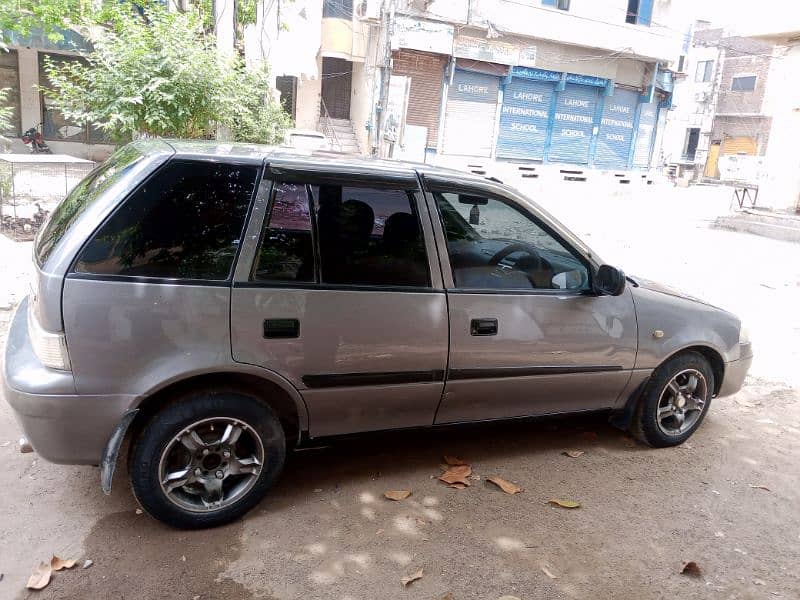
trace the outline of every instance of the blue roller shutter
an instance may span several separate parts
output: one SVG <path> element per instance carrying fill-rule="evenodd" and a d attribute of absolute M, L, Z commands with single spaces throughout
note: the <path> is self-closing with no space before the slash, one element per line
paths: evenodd
<path fill-rule="evenodd" d="M 554 84 L 549 82 L 533 81 L 515 79 L 504 88 L 499 127 L 497 150 L 497 157 L 508 158 L 543 159 L 552 98 L 554 93 Z"/>
<path fill-rule="evenodd" d="M 499 77 L 470 71 L 456 70 L 453 77 L 453 81 L 448 90 L 443 145 L 443 152 L 449 154 L 489 157 L 493 146 L 499 84 Z"/>
<path fill-rule="evenodd" d="M 657 115 L 657 105 L 654 103 L 645 103 L 639 105 L 639 119 L 634 148 L 633 165 L 637 167 L 649 167 L 650 155 L 654 133 Z"/>
<path fill-rule="evenodd" d="M 606 97 L 599 129 L 594 162 L 595 166 L 602 168 L 617 169 L 623 169 L 627 167 L 633 135 L 633 131 L 639 94 L 635 91 L 616 89 L 613 96 Z"/>
<path fill-rule="evenodd" d="M 563 162 L 579 164 L 588 164 L 590 148 L 598 97 L 598 89 L 593 87 L 567 83 L 565 89 L 558 93 L 554 118 L 551 144 L 549 158 L 550 162 Z"/>

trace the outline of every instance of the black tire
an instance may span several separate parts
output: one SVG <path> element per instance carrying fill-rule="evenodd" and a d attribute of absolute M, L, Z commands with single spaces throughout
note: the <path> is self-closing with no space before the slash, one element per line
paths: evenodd
<path fill-rule="evenodd" d="M 687 351 L 671 358 L 658 367 L 653 373 L 640 398 L 629 431 L 641 441 L 653 447 L 669 447 L 679 445 L 685 441 L 698 429 L 709 410 L 715 384 L 713 371 L 707 359 L 697 352 Z M 676 375 L 688 369 L 693 369 L 702 374 L 706 381 L 705 400 L 702 410 L 694 423 L 683 432 L 668 435 L 659 427 L 657 418 L 659 403 L 667 385 Z"/>
<path fill-rule="evenodd" d="M 285 434 L 277 416 L 265 403 L 247 393 L 231 390 L 214 390 L 187 394 L 168 404 L 150 418 L 133 441 L 129 457 L 129 471 L 133 493 L 143 508 L 153 517 L 173 527 L 184 529 L 194 529 L 218 526 L 239 518 L 256 505 L 277 479 L 285 462 L 286 450 Z M 200 512 L 185 509 L 168 498 L 160 483 L 160 460 L 165 450 L 185 429 L 202 419 L 234 419 L 250 427 L 245 432 L 252 439 L 257 435 L 263 447 L 263 461 L 253 484 L 233 503 L 217 509 Z"/>

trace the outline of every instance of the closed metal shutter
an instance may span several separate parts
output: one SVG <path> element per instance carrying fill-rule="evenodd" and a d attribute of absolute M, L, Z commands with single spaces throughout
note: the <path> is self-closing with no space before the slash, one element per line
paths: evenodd
<path fill-rule="evenodd" d="M 648 103 L 639 105 L 639 121 L 636 136 L 634 151 L 633 165 L 637 167 L 648 167 L 650 160 L 650 154 L 657 116 L 657 108 L 655 103 Z"/>
<path fill-rule="evenodd" d="M 510 158 L 541 159 L 543 158 L 554 88 L 554 83 L 515 79 L 504 88 L 499 127 L 497 150 L 497 157 Z"/>
<path fill-rule="evenodd" d="M 603 113 L 599 127 L 594 163 L 597 167 L 613 169 L 623 169 L 627 167 L 633 134 L 633 130 L 637 104 L 639 96 L 638 92 L 621 89 L 616 89 L 613 96 L 605 98 Z"/>
<path fill-rule="evenodd" d="M 0 132 L 0 134 L 6 134 L 15 137 L 21 133 L 20 120 L 20 85 L 18 61 L 18 55 L 16 50 L 9 50 L 7 51 L 0 51 L 0 89 L 6 88 L 10 91 L 8 91 L 4 105 L 12 109 L 11 115 L 9 120 L 11 124 L 11 129 Z"/>
<path fill-rule="evenodd" d="M 725 137 L 722 144 L 721 154 L 726 155 L 755 155 L 756 153 L 757 144 L 755 138 L 749 137 Z"/>
<path fill-rule="evenodd" d="M 393 73 L 410 77 L 411 82 L 406 120 L 408 125 L 423 126 L 428 129 L 427 138 L 427 146 L 435 148 L 437 144 L 444 69 L 447 62 L 447 57 L 435 54 L 412 50 L 402 49 L 393 55 Z"/>
<path fill-rule="evenodd" d="M 494 137 L 495 121 L 499 84 L 499 77 L 461 70 L 456 70 L 448 94 L 445 122 L 443 152 L 449 154 L 488 157 L 491 153 Z"/>
<path fill-rule="evenodd" d="M 589 162 L 589 154 L 594 125 L 594 120 L 598 99 L 598 89 L 594 87 L 575 84 L 566 84 L 565 90 L 558 92 L 554 117 L 552 137 L 549 160 L 555 162 L 563 162 L 579 164 L 585 164 Z"/>

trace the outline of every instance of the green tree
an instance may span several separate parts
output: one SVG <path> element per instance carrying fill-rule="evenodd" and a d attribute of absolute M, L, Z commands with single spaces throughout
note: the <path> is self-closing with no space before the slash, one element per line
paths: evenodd
<path fill-rule="evenodd" d="M 112 139 L 119 142 L 142 135 L 191 138 L 211 138 L 220 126 L 228 127 L 237 141 L 272 143 L 278 142 L 291 121 L 269 93 L 268 76 L 264 70 L 247 70 L 239 57 L 223 58 L 216 50 L 213 37 L 205 34 L 199 14 L 172 12 L 152 7 L 145 11 L 145 18 L 131 11 L 119 9 L 108 27 L 94 29 L 90 36 L 94 49 L 84 63 L 77 62 L 45 65 L 52 87 L 44 92 L 64 115 L 82 124 L 94 123 Z"/>

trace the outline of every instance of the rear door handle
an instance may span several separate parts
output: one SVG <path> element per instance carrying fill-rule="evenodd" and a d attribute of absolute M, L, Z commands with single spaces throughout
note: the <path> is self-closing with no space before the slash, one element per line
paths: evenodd
<path fill-rule="evenodd" d="M 263 325 L 263 338 L 272 339 L 298 338 L 300 329 L 299 319 L 265 319 Z"/>
<path fill-rule="evenodd" d="M 498 334 L 498 320 L 494 318 L 482 318 L 478 319 L 471 319 L 470 334 L 473 336 L 493 336 Z"/>

